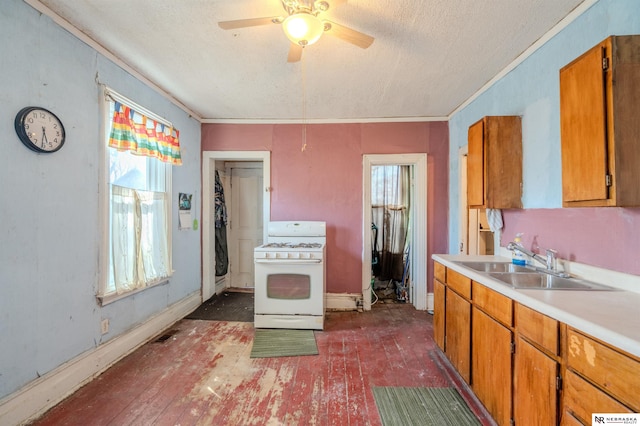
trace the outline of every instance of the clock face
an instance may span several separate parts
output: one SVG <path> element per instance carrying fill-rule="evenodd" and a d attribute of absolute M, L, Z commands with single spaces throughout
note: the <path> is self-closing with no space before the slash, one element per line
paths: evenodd
<path fill-rule="evenodd" d="M 37 107 L 25 107 L 16 115 L 15 122 L 15 129 L 21 141 L 29 148 L 34 151 L 44 153 L 51 153 L 57 151 L 63 146 L 65 139 L 65 131 L 61 122 L 55 114 L 43 108 Z"/>

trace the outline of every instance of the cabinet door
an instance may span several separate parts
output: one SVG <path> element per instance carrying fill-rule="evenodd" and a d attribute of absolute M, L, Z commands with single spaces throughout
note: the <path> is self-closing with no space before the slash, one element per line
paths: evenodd
<path fill-rule="evenodd" d="M 472 389 L 497 423 L 501 425 L 509 425 L 511 417 L 512 391 L 512 333 L 510 329 L 505 327 L 478 309 L 474 307 L 472 322 Z"/>
<path fill-rule="evenodd" d="M 549 357 L 518 335 L 516 345 L 514 367 L 514 419 L 516 425 L 555 425 L 557 416 L 558 394 L 556 387 L 556 377 L 558 377 L 558 363 L 553 359 Z"/>
<path fill-rule="evenodd" d="M 434 339 L 437 345 L 444 351 L 445 349 L 445 285 L 438 280 L 434 278 L 434 313 L 433 317 Z"/>
<path fill-rule="evenodd" d="M 560 70 L 560 99 L 563 202 L 598 200 L 605 200 L 609 197 L 606 177 L 608 173 L 606 124 L 607 122 L 604 73 L 603 68 L 604 46 L 599 44 L 565 67 Z"/>
<path fill-rule="evenodd" d="M 591 417 L 592 413 L 629 413 L 633 411 L 631 410 L 610 396 L 568 369 L 567 368 L 564 381 L 563 410 L 564 414 L 560 425 L 571 424 L 571 417 L 577 418 L 582 422 L 587 425 L 591 424 Z"/>
<path fill-rule="evenodd" d="M 522 149 L 521 118 L 517 116 L 487 116 L 469 127 L 468 136 L 467 181 L 467 200 L 469 208 L 493 208 L 497 209 L 522 208 Z"/>
<path fill-rule="evenodd" d="M 468 134 L 467 178 L 467 201 L 469 206 L 484 206 L 485 202 L 484 193 L 485 180 L 484 163 L 484 121 L 480 121 L 469 127 Z"/>
<path fill-rule="evenodd" d="M 445 353 L 457 371 L 467 383 L 470 383 L 470 371 L 471 341 L 470 337 L 471 333 L 471 303 L 453 291 L 446 289 L 446 307 L 445 311 L 446 319 L 446 332 Z"/>

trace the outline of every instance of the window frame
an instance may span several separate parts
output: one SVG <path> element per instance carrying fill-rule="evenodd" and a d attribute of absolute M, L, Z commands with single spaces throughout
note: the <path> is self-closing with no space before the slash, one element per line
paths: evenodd
<path fill-rule="evenodd" d="M 169 276 L 149 284 L 145 287 L 118 294 L 114 292 L 108 293 L 110 260 L 109 252 L 110 220 L 111 207 L 110 196 L 110 163 L 108 141 L 108 132 L 112 118 L 110 112 L 110 103 L 116 101 L 166 126 L 173 127 L 172 123 L 136 103 L 106 86 L 101 84 L 100 105 L 100 154 L 102 167 L 99 168 L 99 220 L 102 233 L 100 244 L 99 261 L 99 277 L 95 292 L 99 304 L 103 306 L 152 288 L 168 283 L 174 272 L 173 267 L 172 238 L 173 210 L 172 165 L 164 162 L 165 170 L 165 193 L 167 197 L 167 242 L 169 262 Z"/>

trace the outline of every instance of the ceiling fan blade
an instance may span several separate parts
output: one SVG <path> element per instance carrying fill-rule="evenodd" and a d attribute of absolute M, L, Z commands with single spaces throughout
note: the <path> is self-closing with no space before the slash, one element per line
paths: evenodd
<path fill-rule="evenodd" d="M 297 44 L 293 43 L 291 43 L 288 55 L 287 62 L 290 63 L 299 62 L 301 59 L 303 51 L 303 47 Z"/>
<path fill-rule="evenodd" d="M 324 20 L 325 28 L 325 32 L 357 46 L 364 49 L 368 48 L 373 42 L 374 38 L 368 35 L 330 21 Z"/>
<path fill-rule="evenodd" d="M 225 30 L 265 25 L 272 24 L 278 24 L 282 22 L 283 18 L 281 17 L 266 17 L 262 18 L 258 18 L 244 19 L 228 21 L 224 21 L 218 22 L 219 27 Z"/>

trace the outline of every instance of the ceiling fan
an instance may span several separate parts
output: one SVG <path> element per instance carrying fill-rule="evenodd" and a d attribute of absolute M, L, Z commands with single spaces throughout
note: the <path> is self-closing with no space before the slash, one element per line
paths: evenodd
<path fill-rule="evenodd" d="M 347 2 L 347 0 L 333 0 L 329 1 L 321 0 L 280 0 L 288 16 L 280 16 L 223 21 L 218 23 L 219 27 L 226 30 L 273 24 L 281 24 L 286 35 L 292 41 L 288 56 L 288 62 L 296 62 L 301 60 L 303 48 L 316 42 L 325 32 L 364 49 L 368 48 L 373 43 L 374 38 L 368 35 L 344 26 L 319 17 L 329 10 Z"/>

